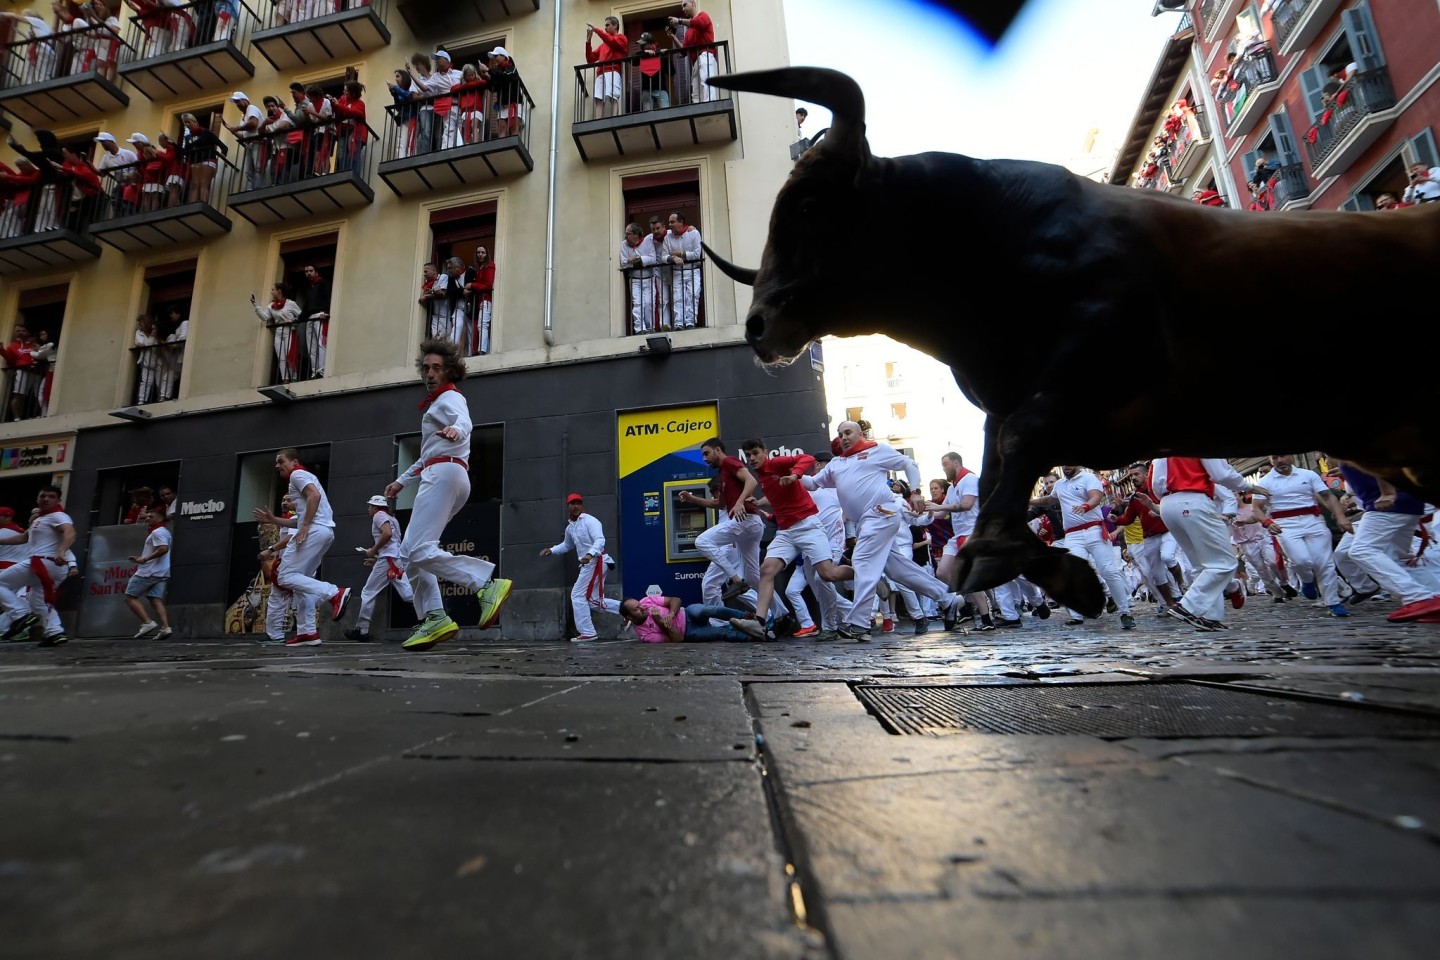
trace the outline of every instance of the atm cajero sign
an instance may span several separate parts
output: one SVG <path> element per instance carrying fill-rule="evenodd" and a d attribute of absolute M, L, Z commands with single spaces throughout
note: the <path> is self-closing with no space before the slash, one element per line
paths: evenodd
<path fill-rule="evenodd" d="M 214 519 L 216 515 L 224 512 L 226 505 L 225 501 L 211 499 L 203 502 L 191 501 L 183 501 L 179 503 L 178 510 L 179 514 L 193 520 L 205 520 Z"/>

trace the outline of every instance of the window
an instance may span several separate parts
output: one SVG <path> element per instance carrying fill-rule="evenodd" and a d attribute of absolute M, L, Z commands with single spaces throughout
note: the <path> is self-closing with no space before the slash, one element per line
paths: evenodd
<path fill-rule="evenodd" d="M 164 503 L 160 493 L 165 490 L 178 491 L 180 461 L 133 465 L 99 472 L 92 507 L 96 525 L 101 526 L 139 523 L 139 508 Z"/>
<path fill-rule="evenodd" d="M 233 510 L 229 514 L 232 524 L 227 601 L 238 597 L 249 588 L 259 571 L 257 556 L 262 546 L 262 526 L 254 520 L 253 509 L 263 507 L 278 515 L 283 513 L 281 499 L 288 490 L 287 482 L 280 477 L 275 467 L 276 448 L 238 455 L 238 470 Z M 325 444 L 298 448 L 299 462 L 318 479 L 329 495 L 330 446 Z M 271 525 L 262 525 L 268 537 L 263 545 L 273 543 L 275 528 Z"/>
<path fill-rule="evenodd" d="M 906 419 L 907 413 L 907 403 L 891 403 L 891 415 L 894 420 L 902 420 Z"/>
<path fill-rule="evenodd" d="M 437 275 L 447 278 L 439 286 L 446 292 L 427 301 L 424 312 L 424 338 L 438 337 L 459 343 L 465 357 L 490 353 L 494 308 L 493 295 L 497 270 L 495 243 L 498 205 L 495 200 L 437 212 L 431 215 L 432 259 Z M 462 264 L 459 277 L 452 283 L 445 264 L 452 258 L 458 258 Z"/>
<path fill-rule="evenodd" d="M 897 388 L 902 386 L 903 380 L 899 364 L 895 362 L 885 362 L 885 375 L 887 388 Z"/>
<path fill-rule="evenodd" d="M 285 319 L 289 314 L 274 308 L 266 323 L 271 332 L 275 357 L 269 384 L 285 383 L 324 376 L 326 360 L 326 346 L 338 236 L 335 232 L 287 241 L 281 245 L 277 279 L 286 298 L 294 303 L 300 312 L 291 319 Z M 312 320 L 314 314 L 324 315 Z"/>
<path fill-rule="evenodd" d="M 645 334 L 656 330 L 681 329 L 705 326 L 702 274 L 704 260 L 692 259 L 687 259 L 683 265 L 668 264 L 658 269 L 641 267 L 626 271 L 626 334 Z M 625 224 L 638 223 L 643 233 L 653 233 L 652 221 L 667 226 L 672 215 L 683 217 L 689 234 L 690 228 L 703 237 L 698 167 L 624 178 L 622 184 L 625 214 L 619 237 Z M 683 242 L 667 227 L 664 242 L 668 251 Z M 646 246 L 654 241 L 652 236 L 641 243 Z"/>
<path fill-rule="evenodd" d="M 68 283 L 21 292 L 14 326 L 5 349 L 4 390 L 8 401 L 3 411 L 6 422 L 45 416 L 48 412 L 56 349 L 59 342 L 68 292 Z"/>
<path fill-rule="evenodd" d="M 137 405 L 177 399 L 178 395 L 192 304 L 196 262 L 194 259 L 146 269 L 144 303 L 126 341 L 134 360 L 134 378 L 130 402 Z"/>
<path fill-rule="evenodd" d="M 1351 210 L 1369 210 L 1378 209 L 1377 200 L 1384 194 L 1388 194 L 1397 201 L 1402 197 L 1408 184 L 1408 176 L 1406 164 L 1402 155 L 1395 155 L 1353 194 L 1341 208 Z"/>
<path fill-rule="evenodd" d="M 846 408 L 846 420 L 859 423 L 863 415 L 863 407 L 859 406 Z"/>

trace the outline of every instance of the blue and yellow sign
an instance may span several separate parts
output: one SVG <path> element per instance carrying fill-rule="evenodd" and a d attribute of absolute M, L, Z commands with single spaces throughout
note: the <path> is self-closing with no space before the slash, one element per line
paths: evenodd
<path fill-rule="evenodd" d="M 622 412 L 618 416 L 619 512 L 624 574 L 623 590 L 626 596 L 642 596 L 650 585 L 658 585 L 666 595 L 679 596 L 685 603 L 698 602 L 706 560 L 694 548 L 694 539 L 711 521 L 711 511 L 679 502 L 678 493 L 685 489 L 704 497 L 706 484 L 713 473 L 701 457 L 700 446 L 719 433 L 717 405 L 711 404 Z"/>

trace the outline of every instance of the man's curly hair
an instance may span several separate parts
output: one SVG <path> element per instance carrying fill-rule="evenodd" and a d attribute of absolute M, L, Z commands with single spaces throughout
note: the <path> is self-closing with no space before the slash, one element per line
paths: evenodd
<path fill-rule="evenodd" d="M 424 368 L 424 357 L 432 354 L 442 356 L 444 372 L 449 383 L 457 383 L 465 378 L 467 372 L 458 344 L 453 341 L 439 338 L 431 338 L 422 342 L 416 369 L 423 374 Z"/>

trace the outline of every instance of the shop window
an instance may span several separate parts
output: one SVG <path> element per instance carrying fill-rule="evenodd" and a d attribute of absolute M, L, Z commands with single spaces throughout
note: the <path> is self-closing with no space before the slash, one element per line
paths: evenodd
<path fill-rule="evenodd" d="M 132 465 L 103 471 L 98 474 L 94 500 L 91 506 L 91 527 L 138 523 L 140 508 L 164 502 L 169 493 L 173 492 L 176 504 L 182 497 L 178 483 L 180 472 L 180 460 Z"/>

